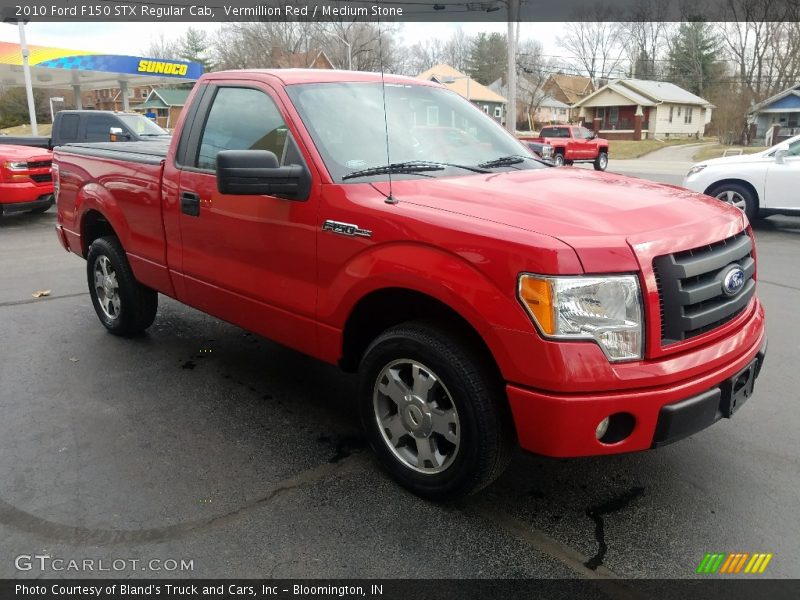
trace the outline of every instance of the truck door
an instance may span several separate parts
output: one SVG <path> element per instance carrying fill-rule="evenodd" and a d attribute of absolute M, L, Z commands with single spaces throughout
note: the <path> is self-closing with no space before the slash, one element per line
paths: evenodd
<path fill-rule="evenodd" d="M 179 149 L 180 168 L 176 202 L 181 242 L 178 276 L 183 282 L 175 287 L 181 300 L 204 311 L 306 352 L 313 353 L 316 337 L 314 321 L 316 301 L 316 196 L 314 184 L 308 198 L 295 200 L 271 196 L 222 194 L 218 192 L 215 172 L 217 152 L 224 150 L 266 149 L 274 153 L 282 164 L 299 164 L 308 169 L 287 123 L 285 109 L 272 90 L 248 81 L 209 86 L 187 137 L 185 152 Z"/>
<path fill-rule="evenodd" d="M 767 208 L 784 208 L 800 209 L 800 194 L 797 189 L 800 182 L 800 139 L 790 145 L 788 155 L 786 155 L 782 164 L 774 162 L 769 164 L 765 181 L 765 198 L 762 207 Z"/>

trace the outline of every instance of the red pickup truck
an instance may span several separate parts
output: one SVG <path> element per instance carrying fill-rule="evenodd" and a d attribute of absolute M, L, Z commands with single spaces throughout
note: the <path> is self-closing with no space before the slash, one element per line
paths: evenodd
<path fill-rule="evenodd" d="M 560 166 L 577 162 L 589 162 L 593 163 L 595 170 L 605 171 L 608 165 L 608 153 L 609 145 L 608 140 L 597 137 L 591 130 L 578 126 L 548 126 L 541 129 L 538 137 L 519 137 L 524 141 L 550 145 L 553 153 L 552 160 L 555 166 Z"/>
<path fill-rule="evenodd" d="M 0 215 L 22 212 L 43 212 L 48 210 L 54 203 L 51 169 L 52 155 L 48 150 L 12 145 L 0 145 Z"/>
<path fill-rule="evenodd" d="M 744 213 L 710 198 L 678 188 L 592 171 L 550 168 L 530 155 L 521 143 L 467 101 L 436 83 L 396 76 L 319 70 L 256 70 L 205 74 L 194 88 L 170 144 L 144 142 L 65 146 L 55 149 L 58 233 L 62 246 L 86 259 L 89 291 L 100 322 L 115 335 L 139 334 L 155 320 L 160 293 L 349 371 L 360 372 L 359 409 L 368 440 L 387 471 L 399 482 L 425 498 L 453 498 L 478 490 L 503 472 L 515 447 L 559 458 L 646 450 L 677 440 L 730 416 L 750 397 L 765 354 L 764 311 L 756 295 L 755 245 Z M 413 130 L 420 125 L 461 129 L 463 144 L 440 146 L 414 139 Z"/>

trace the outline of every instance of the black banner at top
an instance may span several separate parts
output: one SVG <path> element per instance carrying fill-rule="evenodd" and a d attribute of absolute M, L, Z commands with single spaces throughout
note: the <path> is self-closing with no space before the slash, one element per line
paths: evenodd
<path fill-rule="evenodd" d="M 762 22 L 800 21 L 800 0 L 714 0 L 710 1 L 668 0 L 486 0 L 473 1 L 453 0 L 340 0 L 32 0 L 0 0 L 0 7 L 4 21 L 61 22 L 137 22 L 180 21 L 217 22 L 268 21 L 378 21 L 390 23 L 413 22 L 492 22 L 522 21 L 527 22 L 602 21 L 626 22 L 635 21 L 674 21 L 701 20 L 713 22 L 751 21 Z"/>

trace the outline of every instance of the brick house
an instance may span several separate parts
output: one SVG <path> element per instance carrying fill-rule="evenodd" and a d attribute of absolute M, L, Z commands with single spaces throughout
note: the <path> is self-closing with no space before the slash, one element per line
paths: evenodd
<path fill-rule="evenodd" d="M 706 125 L 710 122 L 713 105 L 708 101 L 669 82 L 629 79 L 619 79 L 610 82 L 577 102 L 574 106 L 579 109 L 579 118 L 591 129 L 608 139 L 625 139 L 629 140 L 656 139 L 675 137 L 699 137 L 703 135 Z"/>

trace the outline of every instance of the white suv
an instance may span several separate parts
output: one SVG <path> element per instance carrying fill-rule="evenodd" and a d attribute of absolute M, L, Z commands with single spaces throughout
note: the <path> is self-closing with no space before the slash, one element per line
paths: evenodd
<path fill-rule="evenodd" d="M 800 135 L 756 154 L 732 156 L 703 161 L 693 166 L 682 183 L 686 188 L 703 193 L 733 204 L 745 212 L 749 220 L 773 214 L 791 214 L 800 215 Z"/>

